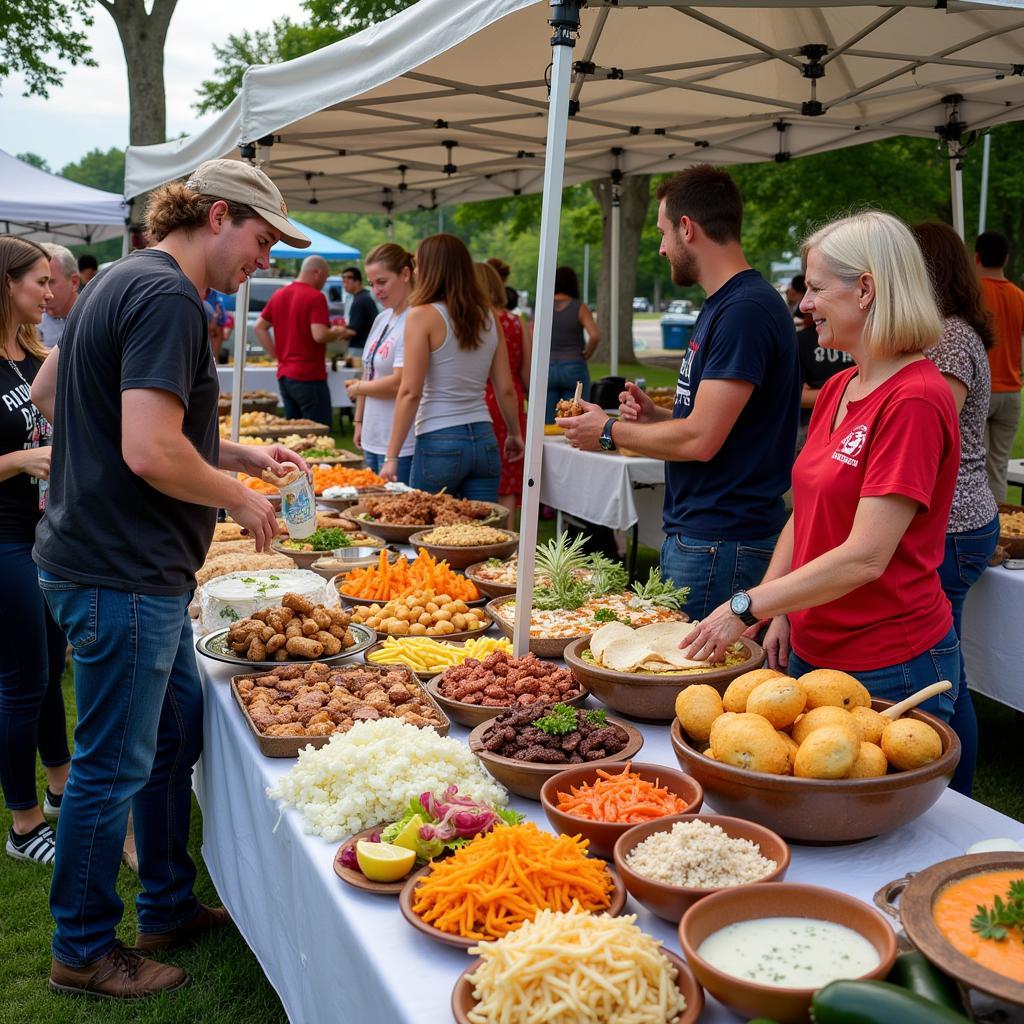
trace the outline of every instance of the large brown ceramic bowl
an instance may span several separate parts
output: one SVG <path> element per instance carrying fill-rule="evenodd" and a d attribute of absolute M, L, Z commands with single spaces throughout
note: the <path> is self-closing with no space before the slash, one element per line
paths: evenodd
<path fill-rule="evenodd" d="M 589 637 L 571 642 L 565 649 L 563 656 L 574 677 L 582 683 L 602 702 L 619 713 L 646 720 L 671 721 L 675 716 L 675 700 L 680 691 L 693 684 L 708 684 L 723 693 L 733 679 L 764 664 L 765 656 L 763 649 L 753 640 L 741 639 L 747 655 L 743 662 L 724 668 L 684 673 L 657 673 L 619 672 L 605 668 L 584 660 L 583 653 L 589 646 Z"/>
<path fill-rule="evenodd" d="M 415 928 L 423 934 L 441 943 L 461 949 L 468 949 L 480 940 L 465 937 L 439 929 L 423 920 L 413 909 L 414 891 L 422 879 L 432 870 L 432 864 L 427 864 L 407 877 L 399 897 L 399 904 L 402 915 Z M 612 883 L 609 906 L 605 912 L 614 917 L 619 915 L 625 906 L 626 892 L 621 881 L 610 866 L 605 866 Z"/>
<path fill-rule="evenodd" d="M 438 704 L 448 710 L 449 717 L 454 721 L 471 729 L 505 711 L 513 705 L 499 706 L 488 706 L 468 703 L 444 696 L 440 691 L 440 686 L 444 672 L 427 677 L 427 690 Z M 576 696 L 563 699 L 563 702 L 578 708 L 582 707 L 589 693 L 583 688 Z"/>
<path fill-rule="evenodd" d="M 513 793 L 535 801 L 540 799 L 541 788 L 547 779 L 566 769 L 567 765 L 520 761 L 493 753 L 484 748 L 482 739 L 494 720 L 487 720 L 473 729 L 467 740 L 470 750 L 477 755 L 489 773 Z M 633 758 L 643 746 L 643 736 L 635 727 L 621 720 L 608 716 L 607 722 L 623 728 L 630 736 L 625 747 L 618 754 L 586 763 L 595 767 L 615 765 Z"/>
<path fill-rule="evenodd" d="M 562 657 L 567 646 L 575 641 L 578 637 L 556 638 L 530 637 L 529 642 L 529 651 L 542 658 L 558 658 Z M 506 596 L 495 598 L 488 602 L 486 607 L 492 618 L 505 636 L 512 640 L 514 639 L 514 622 L 502 618 L 501 609 L 507 602 L 515 600 L 515 593 Z M 592 630 L 580 639 L 589 640 Z"/>
<path fill-rule="evenodd" d="M 700 888 L 662 883 L 635 871 L 628 864 L 628 856 L 640 843 L 656 833 L 670 831 L 676 823 L 698 820 L 720 827 L 730 838 L 748 840 L 758 845 L 762 856 L 776 863 L 774 871 L 746 885 L 781 881 L 789 867 L 790 853 L 788 845 L 775 833 L 754 823 L 725 816 L 689 813 L 660 819 L 635 826 L 623 834 L 615 844 L 614 861 L 628 892 L 657 916 L 675 924 L 692 904 L 724 888 Z"/>
<path fill-rule="evenodd" d="M 438 561 L 445 560 L 452 569 L 463 569 L 469 565 L 494 557 L 507 557 L 515 552 L 519 544 L 519 534 L 512 531 L 502 530 L 506 537 L 505 541 L 487 544 L 467 545 L 445 545 L 430 543 L 425 538 L 436 528 L 430 527 L 413 534 L 409 539 L 409 544 L 415 548 L 423 548 Z"/>
<path fill-rule="evenodd" d="M 685 1000 L 686 1008 L 673 1022 L 673 1024 L 697 1024 L 704 1007 L 704 998 L 703 991 L 685 962 L 676 954 L 662 947 L 661 952 L 676 969 L 677 973 L 676 983 Z M 477 1004 L 473 994 L 473 986 L 468 977 L 479 967 L 482 961 L 476 960 L 461 974 L 453 990 L 451 1004 L 454 1017 L 457 1024 L 470 1024 L 470 1013 Z"/>
<path fill-rule="evenodd" d="M 311 570 L 314 563 L 332 555 L 331 550 L 301 550 L 291 548 L 285 545 L 284 541 L 275 539 L 271 545 L 272 550 L 276 553 L 285 555 L 293 559 L 299 568 Z M 379 538 L 364 534 L 360 540 L 354 540 L 350 548 L 341 550 L 351 550 L 351 548 L 370 548 L 374 549 L 378 558 L 382 543 Z M 346 571 L 359 565 L 359 560 L 353 560 L 351 564 L 340 571 Z"/>
<path fill-rule="evenodd" d="M 361 529 L 390 542 L 408 543 L 411 536 L 415 533 L 433 528 L 428 524 L 395 524 L 364 517 L 369 515 L 368 510 L 360 503 L 346 509 L 346 515 L 356 521 Z M 482 502 L 492 509 L 485 518 L 472 521 L 476 525 L 486 525 L 500 529 L 504 527 L 509 515 L 508 509 L 496 503 Z"/>
<path fill-rule="evenodd" d="M 934 716 L 914 708 L 907 716 L 929 723 L 940 735 L 943 751 L 937 760 L 924 767 L 874 778 L 826 780 L 771 775 L 733 767 L 702 755 L 683 733 L 678 719 L 672 723 L 670 738 L 680 765 L 703 785 L 707 799 L 716 811 L 760 823 L 792 841 L 823 844 L 851 842 L 877 836 L 909 823 L 929 809 L 947 787 L 960 756 L 960 743 L 952 728 Z M 871 706 L 880 712 L 892 702 L 874 699 Z"/>
<path fill-rule="evenodd" d="M 540 792 L 540 801 L 550 823 L 556 831 L 569 835 L 581 835 L 590 841 L 589 851 L 594 855 L 611 860 L 618 839 L 636 827 L 635 823 L 598 821 L 558 810 L 558 793 L 570 793 L 570 788 L 594 783 L 603 767 L 580 763 L 567 768 L 545 781 Z M 691 814 L 699 810 L 703 801 L 703 789 L 693 778 L 676 769 L 652 763 L 634 763 L 620 767 L 602 769 L 617 774 L 627 767 L 645 781 L 657 784 L 683 800 L 686 805 L 678 814 Z M 435 690 L 430 690 L 436 701 L 441 702 Z"/>
<path fill-rule="evenodd" d="M 497 597 L 513 595 L 516 591 L 516 585 L 499 583 L 482 577 L 477 574 L 478 570 L 485 567 L 485 561 L 479 561 L 466 567 L 464 573 L 477 587 L 480 592 L 491 597 Z"/>
<path fill-rule="evenodd" d="M 884 979 L 891 968 L 897 953 L 896 935 L 884 917 L 872 907 L 850 896 L 822 887 L 782 882 L 769 885 L 753 885 L 721 890 L 695 903 L 686 911 L 679 925 L 680 944 L 687 961 L 700 984 L 723 1004 L 745 1017 L 767 1017 L 784 1024 L 806 1024 L 815 988 L 789 988 L 764 985 L 726 974 L 708 963 L 697 952 L 704 940 L 728 925 L 746 921 L 780 917 L 797 917 L 828 921 L 843 925 L 859 933 L 875 947 L 880 961 L 877 968 L 859 977 L 866 979 Z"/>

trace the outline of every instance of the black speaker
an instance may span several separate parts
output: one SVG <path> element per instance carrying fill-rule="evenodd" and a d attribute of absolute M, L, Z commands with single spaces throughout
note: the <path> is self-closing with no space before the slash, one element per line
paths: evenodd
<path fill-rule="evenodd" d="M 619 395 L 625 388 L 625 378 L 620 376 L 607 376 L 592 382 L 589 401 L 600 406 L 602 409 L 617 410 L 619 406 Z"/>

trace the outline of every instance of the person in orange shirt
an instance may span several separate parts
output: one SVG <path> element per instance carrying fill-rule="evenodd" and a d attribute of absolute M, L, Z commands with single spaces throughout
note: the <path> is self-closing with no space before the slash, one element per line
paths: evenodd
<path fill-rule="evenodd" d="M 995 231 L 987 231 L 978 236 L 975 245 L 975 263 L 981 286 L 984 305 L 991 314 L 997 340 L 995 345 L 988 350 L 992 391 L 985 431 L 986 469 L 989 485 L 997 502 L 1005 501 L 1007 482 L 1007 467 L 1021 414 L 1021 390 L 1022 336 L 1024 332 L 1024 293 L 1005 277 L 1005 269 L 1009 253 L 1009 243 L 1005 236 Z"/>

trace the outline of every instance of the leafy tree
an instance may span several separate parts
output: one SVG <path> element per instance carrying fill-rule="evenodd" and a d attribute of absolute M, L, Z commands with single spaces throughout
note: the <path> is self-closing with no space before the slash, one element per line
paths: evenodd
<path fill-rule="evenodd" d="M 63 61 L 71 65 L 97 66 L 90 54 L 90 47 L 85 30 L 93 24 L 91 0 L 64 0 L 59 4 L 44 0 L 0 0 L 0 26 L 4 26 L 0 38 L 0 81 L 19 72 L 24 78 L 23 95 L 48 97 L 50 89 L 62 84 L 64 73 L 59 66 Z"/>
<path fill-rule="evenodd" d="M 21 161 L 48 173 L 52 173 L 49 164 L 44 158 L 34 152 L 16 153 L 16 158 Z"/>
<path fill-rule="evenodd" d="M 59 171 L 62 176 L 76 182 L 109 192 L 121 194 L 124 188 L 125 162 L 125 151 L 115 146 L 104 152 L 97 148 L 90 151 L 78 160 L 67 164 Z"/>

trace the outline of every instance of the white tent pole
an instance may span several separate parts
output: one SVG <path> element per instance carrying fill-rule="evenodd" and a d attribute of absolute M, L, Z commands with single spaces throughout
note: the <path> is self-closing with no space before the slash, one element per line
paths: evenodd
<path fill-rule="evenodd" d="M 991 133 L 985 133 L 983 140 L 983 152 L 980 197 L 978 232 L 980 234 L 986 230 L 989 171 L 991 140 Z"/>
<path fill-rule="evenodd" d="M 585 242 L 584 247 L 583 270 L 583 293 L 582 300 L 585 305 L 589 305 L 590 262 L 590 244 Z"/>
<path fill-rule="evenodd" d="M 544 422 L 554 301 L 554 275 L 556 266 L 568 119 L 570 77 L 573 49 L 580 22 L 579 0 L 557 3 L 552 0 L 552 57 L 537 282 L 535 293 L 535 311 L 521 516 L 515 622 L 513 640 L 515 657 L 523 657 L 528 653 L 540 487 Z"/>
<path fill-rule="evenodd" d="M 610 296 L 611 300 L 610 321 L 610 376 L 618 376 L 618 364 L 620 321 L 620 264 L 621 218 L 620 185 L 613 177 L 611 205 L 611 239 Z"/>
<path fill-rule="evenodd" d="M 959 155 L 955 155 L 955 150 L 952 143 L 948 143 L 950 171 L 951 200 L 953 219 L 953 226 L 960 238 L 964 239 L 965 232 L 964 223 L 964 212 L 962 170 L 962 159 Z"/>
<path fill-rule="evenodd" d="M 247 344 L 247 317 L 249 302 L 250 284 L 247 276 L 236 294 L 232 388 L 231 403 L 231 441 L 238 442 L 240 426 L 240 418 L 242 410 L 243 378 Z"/>

